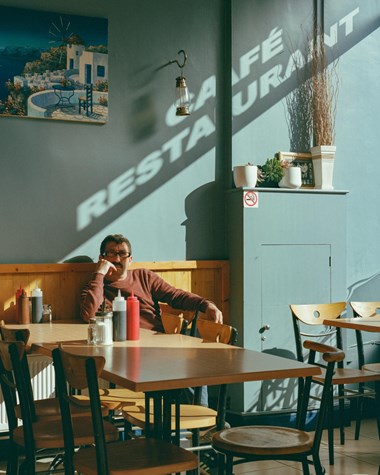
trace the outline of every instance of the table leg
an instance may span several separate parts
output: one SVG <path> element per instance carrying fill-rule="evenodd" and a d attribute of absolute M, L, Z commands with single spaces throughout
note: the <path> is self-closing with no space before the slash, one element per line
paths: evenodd
<path fill-rule="evenodd" d="M 165 390 L 167 391 L 147 392 L 145 395 L 145 403 L 146 435 L 148 437 L 154 437 L 168 441 L 172 441 L 172 429 L 171 425 L 172 413 L 172 405 L 174 402 L 175 408 L 175 430 L 174 443 L 179 446 L 180 440 L 180 390 Z M 153 429 L 148 422 L 150 419 L 150 400 L 153 399 Z"/>

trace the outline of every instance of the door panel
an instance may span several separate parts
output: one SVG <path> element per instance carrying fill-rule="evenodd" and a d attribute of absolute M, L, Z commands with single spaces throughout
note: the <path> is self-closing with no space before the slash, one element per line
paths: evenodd
<path fill-rule="evenodd" d="M 288 245 L 262 245 L 262 285 L 261 290 L 262 296 L 261 319 L 261 350 L 273 354 L 286 357 L 295 358 L 295 346 L 292 322 L 289 304 L 327 302 L 331 301 L 331 275 L 330 258 L 331 252 L 330 245 Z M 294 385 L 286 381 L 264 382 L 260 391 L 262 398 L 261 410 L 272 410 L 293 407 L 295 403 Z M 264 331 L 265 326 L 270 328 Z"/>

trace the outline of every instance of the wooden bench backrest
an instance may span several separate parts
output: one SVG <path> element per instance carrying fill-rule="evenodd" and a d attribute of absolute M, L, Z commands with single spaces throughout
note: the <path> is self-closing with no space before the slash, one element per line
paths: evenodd
<path fill-rule="evenodd" d="M 34 287 L 39 286 L 43 292 L 43 302 L 52 305 L 53 321 L 80 321 L 79 308 L 79 301 L 82 287 L 91 279 L 91 275 L 95 267 L 96 263 L 64 263 L 60 264 L 0 264 L 0 319 L 8 323 L 12 323 L 16 321 L 15 295 L 18 288 L 25 288 L 29 297 Z M 173 286 L 196 293 L 215 302 L 223 312 L 225 321 L 229 322 L 229 267 L 227 261 L 171 261 L 167 262 L 147 262 L 133 263 L 131 268 L 144 268 L 151 269 Z"/>

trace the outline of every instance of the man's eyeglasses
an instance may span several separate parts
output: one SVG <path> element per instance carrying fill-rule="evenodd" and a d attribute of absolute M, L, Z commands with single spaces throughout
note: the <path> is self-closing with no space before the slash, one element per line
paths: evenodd
<path fill-rule="evenodd" d="M 103 252 L 103 256 L 111 258 L 115 258 L 117 255 L 121 258 L 119 259 L 124 259 L 130 257 L 131 253 L 127 251 L 121 250 L 123 251 L 119 251 L 110 250 Z"/>

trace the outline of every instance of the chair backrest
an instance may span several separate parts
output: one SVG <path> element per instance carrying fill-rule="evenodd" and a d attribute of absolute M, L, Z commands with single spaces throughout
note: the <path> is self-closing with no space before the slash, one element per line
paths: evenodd
<path fill-rule="evenodd" d="M 372 301 L 365 302 L 350 302 L 350 305 L 353 311 L 354 318 L 363 318 L 376 320 L 380 320 L 380 302 Z M 355 330 L 356 340 L 357 345 L 358 363 L 359 369 L 365 364 L 365 360 L 364 347 L 362 333 L 360 330 Z"/>
<path fill-rule="evenodd" d="M 86 101 L 88 102 L 92 101 L 93 91 L 93 85 L 91 84 L 87 84 L 85 85 L 86 97 Z"/>
<path fill-rule="evenodd" d="M 340 318 L 346 307 L 346 302 L 334 302 L 336 303 L 316 304 L 302 304 L 290 305 L 292 315 L 297 357 L 298 361 L 304 361 L 303 348 L 302 343 L 303 337 L 317 339 L 322 339 L 326 342 L 326 338 L 331 337 L 336 338 L 334 343 L 338 348 L 342 348 L 342 341 L 340 328 L 333 328 L 327 329 L 322 322 L 326 319 L 333 319 Z M 313 330 L 306 332 L 300 327 L 304 324 L 313 327 Z M 320 332 L 320 328 L 324 330 Z M 317 325 L 319 328 L 315 328 Z"/>
<path fill-rule="evenodd" d="M 235 345 L 237 341 L 237 330 L 236 328 L 226 324 L 217 323 L 209 320 L 202 319 L 198 319 L 197 324 L 197 328 L 200 336 L 203 340 L 208 341 L 218 342 L 228 344 Z"/>
<path fill-rule="evenodd" d="M 15 408 L 17 401 L 16 384 L 13 375 L 13 368 L 9 352 L 9 344 L 0 341 L 0 384 L 6 409 L 9 431 L 12 435 L 12 431 L 17 427 L 18 423 L 17 417 L 15 412 Z"/>
<path fill-rule="evenodd" d="M 29 340 L 30 334 L 30 333 L 29 329 L 22 328 L 20 329 L 7 328 L 6 326 L 0 326 L 0 331 L 1 339 L 5 341 L 23 341 L 26 346 Z"/>
<path fill-rule="evenodd" d="M 23 424 L 22 423 L 24 438 L 24 448 L 26 456 L 31 460 L 35 452 L 35 446 L 33 430 L 33 423 L 31 411 L 30 393 L 25 381 L 24 372 L 22 361 L 25 354 L 25 346 L 22 341 L 12 342 L 0 341 L 1 379 L 2 390 L 4 395 L 7 394 L 6 385 L 14 391 L 17 389 Z M 13 422 L 16 417 L 15 409 L 6 405 L 7 414 L 9 423 L 10 431 L 14 430 Z M 13 374 L 15 385 L 10 381 L 10 386 L 6 376 L 11 373 Z M 11 401 L 13 396 L 9 396 L 9 401 Z"/>
<path fill-rule="evenodd" d="M 161 320 L 166 334 L 185 334 L 187 328 L 188 322 L 183 316 L 170 314 L 171 313 L 161 313 Z"/>
<path fill-rule="evenodd" d="M 59 396 L 62 417 L 65 445 L 65 450 L 73 455 L 74 449 L 73 429 L 71 418 L 71 413 L 70 406 L 79 404 L 83 407 L 89 403 L 83 401 L 79 401 L 74 397 L 68 394 L 67 385 L 77 390 L 82 390 L 88 388 L 90 398 L 90 402 L 97 458 L 98 473 L 104 474 L 108 474 L 108 465 L 107 452 L 103 424 L 101 405 L 99 395 L 98 379 L 105 364 L 105 359 L 101 356 L 97 356 L 91 357 L 71 354 L 60 348 L 53 349 L 53 359 L 56 372 L 58 398 Z"/>
<path fill-rule="evenodd" d="M 28 342 L 30 337 L 30 333 L 29 329 L 18 329 L 8 328 L 4 326 L 0 326 L 0 334 L 3 341 L 11 342 L 20 341 L 26 346 Z M 36 419 L 36 415 L 35 410 L 33 389 L 31 383 L 31 379 L 28 361 L 26 352 L 24 350 L 21 362 L 26 388 L 28 392 L 28 397 L 32 419 L 34 422 Z"/>
<path fill-rule="evenodd" d="M 196 332 L 196 325 L 198 318 L 199 310 L 193 311 L 187 311 L 179 309 L 176 309 L 165 303 L 159 303 L 161 315 L 166 314 L 182 317 L 186 322 L 183 323 L 182 332 L 180 333 L 189 333 L 190 336 L 195 336 Z M 164 321 L 163 323 L 165 332 L 169 333 L 166 331 Z"/>
<path fill-rule="evenodd" d="M 369 318 L 380 319 L 380 302 L 350 302 L 350 306 L 352 307 L 354 316 L 355 317 Z"/>
<path fill-rule="evenodd" d="M 309 350 L 308 364 L 316 364 L 325 368 L 326 372 L 317 420 L 315 428 L 313 450 L 318 451 L 321 439 L 328 406 L 332 393 L 332 379 L 334 372 L 335 364 L 342 362 L 345 356 L 344 352 L 338 348 L 313 341 L 305 340 L 303 344 L 304 348 Z M 300 412 L 298 420 L 298 429 L 304 430 L 306 421 L 310 396 L 310 391 L 313 378 L 314 377 L 310 376 L 305 379 Z M 316 361 L 316 354 L 320 354 L 321 360 Z"/>

